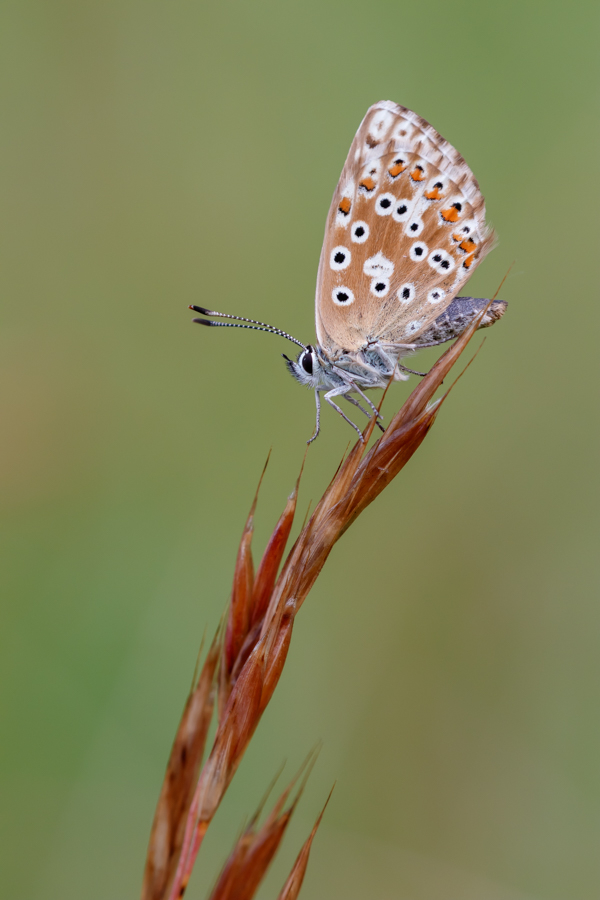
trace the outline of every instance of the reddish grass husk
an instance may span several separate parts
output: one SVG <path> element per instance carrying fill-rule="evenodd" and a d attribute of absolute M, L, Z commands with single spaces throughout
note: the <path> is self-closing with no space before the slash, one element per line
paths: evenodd
<path fill-rule="evenodd" d="M 263 879 L 278 849 L 302 793 L 316 757 L 313 752 L 303 766 L 307 771 L 294 799 L 286 806 L 291 793 L 302 770 L 295 777 L 278 799 L 262 827 L 257 829 L 257 822 L 260 816 L 261 808 L 257 811 L 237 842 L 224 867 L 208 900 L 251 900 Z"/>
<path fill-rule="evenodd" d="M 345 458 L 294 544 L 277 576 L 296 508 L 298 483 L 293 491 L 265 551 L 255 577 L 251 548 L 256 496 L 245 526 L 235 567 L 232 594 L 225 628 L 214 641 L 195 689 L 188 700 L 173 747 L 152 829 L 141 900 L 179 900 L 184 894 L 204 836 L 282 674 L 296 616 L 337 540 L 408 462 L 427 434 L 449 392 L 433 403 L 435 393 L 470 340 L 486 311 L 486 309 L 442 356 L 413 391 L 380 438 L 367 450 L 367 444 L 376 423 L 373 418 L 364 432 L 365 441 L 358 441 Z M 239 877 L 230 873 L 243 870 L 255 847 L 255 858 L 268 839 L 262 831 L 242 834 L 222 876 L 239 885 Z M 319 819 L 297 860 L 279 900 L 296 900 Z M 216 737 L 205 764 L 197 775 L 214 703 L 216 659 L 219 663 Z M 248 900 L 254 895 L 241 887 L 227 887 L 228 893 L 213 894 L 213 899 Z M 273 837 L 283 814 L 278 805 L 269 818 L 268 834 Z M 191 737 L 191 721 L 195 722 L 197 734 Z"/>
<path fill-rule="evenodd" d="M 213 641 L 197 682 L 190 692 L 173 745 L 155 814 L 150 838 L 142 891 L 142 897 L 159 898 L 163 897 L 174 875 L 182 844 L 185 823 L 196 785 L 214 705 L 215 677 L 222 642 L 218 633 Z"/>
<path fill-rule="evenodd" d="M 314 838 L 322 820 L 326 808 L 331 797 L 331 792 L 309 836 L 302 847 L 280 894 L 277 900 L 296 900 L 301 889 L 309 859 L 310 852 Z"/>

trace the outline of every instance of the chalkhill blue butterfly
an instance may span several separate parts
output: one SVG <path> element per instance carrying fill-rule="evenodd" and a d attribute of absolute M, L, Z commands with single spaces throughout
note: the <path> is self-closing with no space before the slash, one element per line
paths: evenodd
<path fill-rule="evenodd" d="M 383 100 L 369 108 L 354 138 L 327 216 L 316 286 L 316 345 L 306 345 L 286 332 L 259 321 L 191 306 L 197 313 L 233 320 L 225 322 L 199 317 L 193 321 L 209 326 L 249 328 L 281 335 L 302 348 L 296 360 L 285 359 L 289 371 L 302 384 L 314 389 L 316 404 L 316 426 L 310 444 L 320 432 L 320 394 L 362 436 L 361 431 L 333 399 L 344 398 L 368 416 L 380 414 L 364 392 L 418 374 L 399 361 L 419 348 L 435 346 L 459 336 L 479 312 L 489 306 L 479 327 L 490 326 L 505 313 L 507 303 L 456 295 L 494 244 L 494 233 L 485 223 L 485 202 L 472 172 L 458 152 L 419 115 L 392 102 Z M 365 409 L 353 395 L 359 395 L 372 412 Z"/>

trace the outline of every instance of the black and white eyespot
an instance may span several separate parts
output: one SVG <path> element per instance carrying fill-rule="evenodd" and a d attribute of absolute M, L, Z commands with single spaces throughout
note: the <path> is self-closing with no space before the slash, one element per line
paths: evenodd
<path fill-rule="evenodd" d="M 344 184 L 340 191 L 341 197 L 336 213 L 336 226 L 346 228 L 349 222 L 351 217 L 350 213 L 352 209 L 356 188 L 355 182 L 349 178 Z"/>
<path fill-rule="evenodd" d="M 347 286 L 338 286 L 332 290 L 332 299 L 335 305 L 342 306 L 348 306 L 352 304 L 355 298 L 353 293 Z"/>
<path fill-rule="evenodd" d="M 351 228 L 351 238 L 354 243 L 364 243 L 368 238 L 370 233 L 370 229 L 367 223 L 363 221 L 356 221 Z"/>
<path fill-rule="evenodd" d="M 474 219 L 469 219 L 462 223 L 453 230 L 452 237 L 454 241 L 459 242 L 475 234 L 476 230 L 476 224 Z"/>
<path fill-rule="evenodd" d="M 441 222 L 447 224 L 456 225 L 463 217 L 466 211 L 466 204 L 467 202 L 462 195 L 451 197 L 449 201 L 444 201 L 441 205 L 442 208 L 439 211 Z"/>
<path fill-rule="evenodd" d="M 407 336 L 411 336 L 415 334 L 419 330 L 423 324 L 425 320 L 423 318 L 409 322 L 406 328 L 406 332 Z"/>
<path fill-rule="evenodd" d="M 404 230 L 407 235 L 411 237 L 418 237 L 422 232 L 424 228 L 424 224 L 421 218 L 417 216 L 412 216 L 406 225 Z"/>
<path fill-rule="evenodd" d="M 336 247 L 331 251 L 330 258 L 330 268 L 335 271 L 340 271 L 345 269 L 350 265 L 351 259 L 351 254 L 349 250 L 342 245 Z"/>
<path fill-rule="evenodd" d="M 421 185 L 427 178 L 427 167 L 424 159 L 420 159 L 413 165 L 409 166 L 410 172 L 410 180 L 415 184 Z"/>
<path fill-rule="evenodd" d="M 411 206 L 410 201 L 402 199 L 395 202 L 392 214 L 393 219 L 398 222 L 403 222 L 407 220 L 409 216 Z"/>
<path fill-rule="evenodd" d="M 378 215 L 383 216 L 387 216 L 391 214 L 397 201 L 395 196 L 390 193 L 384 193 L 377 198 L 375 205 L 375 209 Z"/>
<path fill-rule="evenodd" d="M 401 304 L 409 304 L 414 300 L 416 295 L 416 291 L 414 283 L 405 283 L 398 289 L 397 294 L 398 299 Z"/>
<path fill-rule="evenodd" d="M 436 304 L 442 301 L 446 293 L 443 289 L 438 287 L 431 289 L 428 293 L 427 298 L 430 303 Z"/>
<path fill-rule="evenodd" d="M 385 257 L 383 253 L 380 251 L 365 261 L 363 268 L 364 273 L 369 276 L 374 277 L 382 276 L 383 278 L 391 276 L 395 267 L 394 263 L 389 259 Z"/>
<path fill-rule="evenodd" d="M 387 172 L 389 177 L 392 182 L 396 180 L 407 168 L 407 158 L 402 154 L 396 156 L 387 168 Z"/>
<path fill-rule="evenodd" d="M 429 254 L 428 261 L 429 265 L 437 272 L 440 274 L 449 274 L 455 267 L 455 263 L 452 257 L 445 250 L 441 249 L 435 249 Z"/>
<path fill-rule="evenodd" d="M 448 179 L 445 175 L 438 174 L 430 179 L 425 189 L 424 195 L 427 200 L 438 200 L 443 199 L 446 190 L 448 186 Z"/>
<path fill-rule="evenodd" d="M 372 294 L 377 297 L 385 297 L 389 291 L 390 285 L 389 277 L 379 276 L 372 279 L 370 289 Z"/>
<path fill-rule="evenodd" d="M 370 163 L 363 171 L 358 183 L 358 190 L 361 195 L 369 197 L 374 197 L 379 178 L 379 171 L 381 163 L 377 162 L 378 163 Z"/>
<path fill-rule="evenodd" d="M 410 259 L 416 262 L 424 260 L 427 256 L 428 251 L 428 247 L 425 243 L 417 241 L 412 245 L 409 253 Z"/>

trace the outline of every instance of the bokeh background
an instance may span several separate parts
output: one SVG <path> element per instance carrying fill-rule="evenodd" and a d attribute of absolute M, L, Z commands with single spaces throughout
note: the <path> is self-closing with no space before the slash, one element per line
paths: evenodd
<path fill-rule="evenodd" d="M 286 375 L 280 354 L 290 348 L 271 335 L 199 330 L 185 306 L 194 302 L 263 319 L 312 341 L 314 285 L 326 211 L 353 134 L 370 103 L 390 98 L 418 111 L 460 150 L 476 173 L 501 242 L 470 282 L 475 295 L 491 296 L 515 260 L 500 296 L 511 304 L 410 465 L 337 546 L 299 618 L 284 677 L 205 844 L 188 896 L 203 898 L 243 822 L 284 759 L 289 777 L 319 738 L 324 747 L 281 854 L 260 896 L 275 897 L 334 780 L 338 783 L 313 851 L 303 897 L 337 900 L 591 900 L 600 896 L 600 609 L 598 601 L 598 157 L 598 4 L 589 2 L 408 3 L 404 2 L 139 0 L 7 2 L 0 9 L 2 144 L 1 278 L 2 540 L 0 891 L 3 897 L 110 900 L 137 896 L 154 804 L 203 633 L 213 634 L 228 596 L 237 543 L 267 451 L 274 448 L 259 505 L 255 547 L 259 552 L 296 478 L 314 419 L 313 399 Z M 301 511 L 321 493 L 352 436 L 346 424 L 325 409 L 322 436 L 309 454 L 301 493 Z M 396 385 L 386 401 L 388 414 L 400 404 L 410 386 Z"/>

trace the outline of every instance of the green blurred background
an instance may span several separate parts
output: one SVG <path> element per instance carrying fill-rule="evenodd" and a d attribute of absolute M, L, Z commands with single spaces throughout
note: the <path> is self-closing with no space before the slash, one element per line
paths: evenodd
<path fill-rule="evenodd" d="M 405 3 L 401 2 L 185 2 L 158 0 L 7 2 L 0 7 L 2 187 L 2 565 L 0 895 L 30 900 L 137 897 L 154 804 L 202 635 L 213 633 L 228 597 L 237 542 L 267 451 L 274 449 L 259 504 L 255 548 L 260 551 L 297 475 L 314 419 L 314 400 L 286 374 L 280 354 L 290 348 L 273 336 L 199 330 L 185 306 L 195 302 L 263 319 L 312 341 L 314 285 L 326 211 L 353 134 L 370 103 L 389 98 L 414 109 L 459 148 L 479 180 L 501 242 L 470 282 L 472 293 L 490 297 L 515 259 L 500 296 L 511 304 L 411 464 L 338 544 L 300 616 L 284 677 L 208 838 L 188 896 L 203 897 L 240 828 L 284 758 L 290 776 L 319 737 L 324 747 L 282 852 L 260 896 L 274 898 L 333 781 L 338 783 L 313 852 L 303 898 L 342 900 L 591 900 L 600 896 L 600 612 L 597 598 L 598 510 L 597 337 L 599 326 L 598 225 L 598 3 L 588 2 Z M 300 501 L 301 514 L 319 496 L 352 436 L 347 425 L 325 409 L 322 436 L 309 453 Z M 386 401 L 388 414 L 401 403 L 411 385 L 396 385 Z"/>

